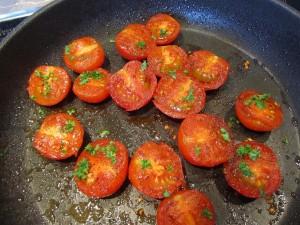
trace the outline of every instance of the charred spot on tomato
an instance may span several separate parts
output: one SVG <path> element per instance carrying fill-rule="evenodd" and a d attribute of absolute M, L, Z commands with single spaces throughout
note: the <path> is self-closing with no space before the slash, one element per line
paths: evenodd
<path fill-rule="evenodd" d="M 78 162 L 76 170 L 75 170 L 73 175 L 77 177 L 77 178 L 81 180 L 85 180 L 87 178 L 89 170 L 89 161 L 86 159 L 82 159 L 82 160 Z"/>
<path fill-rule="evenodd" d="M 257 108 L 261 109 L 265 109 L 266 107 L 266 100 L 268 100 L 271 96 L 270 94 L 266 93 L 262 94 L 260 94 L 254 95 L 244 101 L 244 104 L 247 106 L 251 106 L 249 105 L 255 104 Z"/>

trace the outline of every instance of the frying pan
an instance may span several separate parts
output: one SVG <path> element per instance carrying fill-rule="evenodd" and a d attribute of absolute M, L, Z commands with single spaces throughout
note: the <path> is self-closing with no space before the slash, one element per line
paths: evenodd
<path fill-rule="evenodd" d="M 155 109 L 151 103 L 139 111 L 128 113 L 120 109 L 110 100 L 103 103 L 94 105 L 81 102 L 71 94 L 60 105 L 49 108 L 42 108 L 34 104 L 28 97 L 26 92 L 27 78 L 35 67 L 41 64 L 63 65 L 62 56 L 63 47 L 74 38 L 85 35 L 92 35 L 103 44 L 107 55 L 104 67 L 115 73 L 125 62 L 115 51 L 114 46 L 110 41 L 126 24 L 136 22 L 141 23 L 157 12 L 166 12 L 175 16 L 182 24 L 182 33 L 176 42 L 188 51 L 199 49 L 209 49 L 228 60 L 231 64 L 230 79 L 221 89 L 209 93 L 204 113 L 212 113 L 224 117 L 227 122 L 234 113 L 233 107 L 236 94 L 247 88 L 255 88 L 263 92 L 271 93 L 284 108 L 285 122 L 281 128 L 270 133 L 260 133 L 250 132 L 238 124 L 234 124 L 233 131 L 238 142 L 251 137 L 272 147 L 278 156 L 282 170 L 283 180 L 280 190 L 268 199 L 253 200 L 244 198 L 227 186 L 222 173 L 222 166 L 211 169 L 205 169 L 192 166 L 182 159 L 187 180 L 190 187 L 203 191 L 211 198 L 217 213 L 217 224 L 235 225 L 239 224 L 256 225 L 278 224 L 285 225 L 300 225 L 300 219 L 300 175 L 299 136 L 298 117 L 300 110 L 299 90 L 300 86 L 300 17 L 298 13 L 277 1 L 265 0 L 190 1 L 153 1 L 118 0 L 103 1 L 61 0 L 49 5 L 22 23 L 0 46 L 0 130 L 1 165 L 0 174 L 0 220 L 2 224 L 155 224 L 155 211 L 159 202 L 155 200 L 145 199 L 127 181 L 118 193 L 107 199 L 89 199 L 78 191 L 72 179 L 72 171 L 75 159 L 58 162 L 44 159 L 31 147 L 32 137 L 44 117 L 41 112 L 50 112 L 65 111 L 70 108 L 76 108 L 76 115 L 86 127 L 85 144 L 97 137 L 97 129 L 110 129 L 112 138 L 116 138 L 125 143 L 131 153 L 141 144 L 147 140 L 163 141 L 173 146 L 176 151 L 176 133 L 180 121 L 168 118 Z M 242 65 L 245 60 L 250 61 L 250 67 L 247 71 Z M 288 144 L 281 142 L 286 136 Z M 73 77 L 77 75 L 68 70 Z"/>

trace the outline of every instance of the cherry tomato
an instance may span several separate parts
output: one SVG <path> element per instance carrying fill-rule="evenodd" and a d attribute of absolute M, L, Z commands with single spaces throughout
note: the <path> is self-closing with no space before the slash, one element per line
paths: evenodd
<path fill-rule="evenodd" d="M 154 97 L 153 103 L 160 111 L 169 116 L 173 118 L 181 119 L 191 114 L 194 114 L 199 112 L 203 109 L 205 104 L 206 94 L 203 88 L 201 88 L 198 82 L 187 76 L 179 75 L 174 78 L 168 76 L 161 78 L 158 84 L 153 97 Z"/>
<path fill-rule="evenodd" d="M 158 207 L 156 221 L 157 219 L 157 225 L 214 225 L 215 223 L 216 217 L 214 208 L 209 198 L 202 193 L 196 190 L 184 190 L 186 191 L 181 191 L 174 194 L 170 197 L 163 200 Z"/>
<path fill-rule="evenodd" d="M 94 141 L 86 146 L 84 150 L 80 155 L 77 160 L 74 172 L 75 181 L 80 191 L 81 191 L 88 196 L 91 197 L 103 198 L 111 195 L 118 191 L 123 184 L 127 177 L 128 167 L 128 150 L 121 142 L 108 139 L 100 139 Z"/>
<path fill-rule="evenodd" d="M 156 42 L 157 45 L 164 45 L 172 43 L 177 37 L 179 35 L 180 31 L 180 25 L 174 18 L 167 14 L 163 14 L 161 13 L 153 16 L 149 19 L 146 25 L 147 29 L 151 31 L 152 37 Z"/>
<path fill-rule="evenodd" d="M 73 91 L 76 96 L 81 100 L 85 102 L 92 103 L 98 103 L 104 100 L 108 97 L 109 97 L 109 90 L 108 86 L 109 80 L 110 75 L 109 72 L 101 68 L 99 68 L 99 69 L 91 71 L 87 71 L 81 74 L 75 79 L 73 87 Z"/>
<path fill-rule="evenodd" d="M 65 45 L 64 56 L 64 61 L 67 66 L 68 67 L 72 70 L 78 73 L 83 73 L 84 71 L 88 71 L 96 69 L 100 67 L 101 67 L 104 62 L 105 56 L 104 50 L 99 42 L 97 42 L 94 38 L 90 37 L 81 37 L 81 38 L 74 40 L 66 46 Z"/>
<path fill-rule="evenodd" d="M 47 106 L 52 106 L 57 104 L 65 98 L 69 92 L 71 88 L 71 78 L 64 69 L 60 67 L 48 66 L 38 66 L 31 75 L 29 79 L 27 90 L 30 97 L 35 102 L 40 105 Z"/>
<path fill-rule="evenodd" d="M 251 130 L 263 132 L 266 131 L 270 131 L 278 127 L 282 124 L 283 120 L 283 113 L 280 105 L 268 94 L 261 94 L 254 90 L 246 90 L 241 93 L 236 100 L 235 109 L 236 114 L 241 123 L 246 127 Z"/>
<path fill-rule="evenodd" d="M 145 143 L 137 149 L 132 158 L 130 162 L 129 169 L 129 179 L 134 187 L 139 191 L 148 196 L 159 199 L 167 197 L 174 192 L 185 186 L 184 173 L 183 175 L 182 165 L 179 157 L 173 150 L 173 149 L 166 144 L 162 143 L 155 143 L 150 141 Z"/>
<path fill-rule="evenodd" d="M 150 50 L 147 59 L 150 70 L 151 69 L 154 71 L 155 75 L 160 76 L 158 77 L 169 76 L 174 77 L 179 74 L 184 74 L 188 73 L 188 58 L 186 53 L 183 49 L 176 45 L 169 45 L 165 46 L 161 46 L 154 48 Z"/>
<path fill-rule="evenodd" d="M 129 25 L 125 27 L 122 31 L 117 34 L 116 39 L 115 45 L 118 52 L 122 57 L 128 60 L 141 60 L 146 58 L 150 49 L 156 46 L 155 41 L 151 38 L 151 34 L 145 26 L 146 25 L 138 24 L 129 24 Z"/>
<path fill-rule="evenodd" d="M 139 109 L 145 105 L 150 101 L 152 97 L 157 84 L 156 76 L 154 75 L 152 71 L 148 69 L 146 64 L 138 61 L 130 61 L 120 70 L 111 76 L 109 87 L 111 97 L 116 103 L 118 105 L 128 111 L 131 111 Z"/>
<path fill-rule="evenodd" d="M 247 197 L 252 198 L 257 198 L 262 197 L 265 195 L 270 195 L 276 191 L 279 187 L 281 182 L 281 175 L 279 165 L 276 156 L 270 148 L 264 144 L 252 141 L 246 141 L 237 145 L 235 149 L 236 151 L 234 158 L 228 162 L 224 164 L 224 171 L 225 177 L 227 181 L 230 186 L 241 194 Z"/>
<path fill-rule="evenodd" d="M 83 143 L 84 130 L 80 122 L 76 118 L 65 113 L 57 113 L 47 116 L 44 120 L 40 128 L 35 134 L 33 142 L 33 146 L 40 154 L 49 159 L 62 160 L 68 158 L 72 156 L 77 156 L 78 151 Z"/>
<path fill-rule="evenodd" d="M 224 59 L 207 50 L 200 50 L 194 52 L 188 57 L 190 68 L 189 74 L 193 77 L 197 79 L 205 90 L 213 90 L 217 89 L 224 84 L 228 77 L 229 69 L 230 67 L 228 62 Z"/>
<path fill-rule="evenodd" d="M 233 142 L 231 132 L 224 120 L 213 115 L 203 114 L 197 114 L 193 115 L 189 115 L 181 124 L 178 133 L 178 146 L 185 159 L 192 164 L 197 166 L 212 167 L 216 166 L 225 162 L 229 160 L 233 155 Z"/>

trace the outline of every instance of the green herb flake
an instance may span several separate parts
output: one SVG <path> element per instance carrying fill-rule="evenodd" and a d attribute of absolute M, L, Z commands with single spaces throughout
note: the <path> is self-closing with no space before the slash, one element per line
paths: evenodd
<path fill-rule="evenodd" d="M 95 155 L 96 153 L 96 148 L 94 147 L 90 144 L 89 144 L 83 149 L 88 152 L 92 155 Z"/>
<path fill-rule="evenodd" d="M 169 70 L 168 73 L 168 75 L 172 77 L 173 79 L 177 79 L 176 78 L 177 75 L 175 70 Z"/>
<path fill-rule="evenodd" d="M 43 76 L 43 75 L 40 71 L 36 69 L 34 72 L 35 76 L 39 77 L 40 78 L 44 77 Z"/>
<path fill-rule="evenodd" d="M 62 147 L 61 150 L 62 154 L 66 154 L 67 153 L 67 149 L 64 147 Z"/>
<path fill-rule="evenodd" d="M 196 156 L 199 156 L 201 152 L 201 148 L 199 147 L 195 147 L 194 152 Z"/>
<path fill-rule="evenodd" d="M 36 96 L 32 95 L 31 94 L 30 99 L 35 100 L 36 100 Z"/>
<path fill-rule="evenodd" d="M 166 197 L 164 198 L 170 197 L 170 194 L 166 189 L 163 193 L 163 197 Z"/>
<path fill-rule="evenodd" d="M 141 165 L 142 169 L 150 168 L 151 166 L 151 164 L 149 160 L 143 159 L 141 161 Z"/>
<path fill-rule="evenodd" d="M 221 128 L 220 131 L 220 133 L 224 141 L 225 140 L 226 142 L 230 142 L 231 140 L 228 132 L 225 128 Z"/>
<path fill-rule="evenodd" d="M 162 38 L 167 36 L 168 32 L 168 30 L 163 28 L 164 29 L 160 29 L 160 37 Z"/>
<path fill-rule="evenodd" d="M 170 172 L 172 172 L 174 168 L 173 169 L 173 165 L 169 164 L 167 167 L 167 171 Z"/>
<path fill-rule="evenodd" d="M 98 132 L 101 138 L 107 137 L 110 133 L 110 131 L 108 130 L 102 130 Z"/>
<path fill-rule="evenodd" d="M 234 116 L 231 116 L 229 119 L 228 123 L 227 123 L 230 128 L 232 128 L 239 124 L 240 123 L 238 119 Z"/>
<path fill-rule="evenodd" d="M 75 176 L 79 179 L 81 180 L 85 180 L 87 177 L 89 169 L 89 163 L 87 159 L 82 159 L 78 164 L 76 169 L 73 174 Z"/>
<path fill-rule="evenodd" d="M 186 69 L 182 72 L 186 75 L 189 74 L 189 70 Z"/>
<path fill-rule="evenodd" d="M 259 190 L 259 194 L 261 198 L 262 196 L 262 198 L 266 196 L 266 195 L 265 191 L 263 187 L 260 187 Z"/>
<path fill-rule="evenodd" d="M 144 71 L 147 69 L 148 65 L 146 60 L 144 60 L 141 65 L 141 70 Z"/>
<path fill-rule="evenodd" d="M 69 55 L 70 53 L 70 46 L 68 45 L 66 45 L 64 51 L 66 55 Z"/>
<path fill-rule="evenodd" d="M 140 41 L 136 43 L 136 46 L 141 49 L 147 48 L 146 47 L 146 43 L 144 41 Z"/>
<path fill-rule="evenodd" d="M 242 157 L 248 155 L 251 160 L 255 160 L 260 157 L 260 151 L 251 147 L 250 145 L 242 145 L 238 147 L 237 151 L 236 151 L 238 156 Z"/>
<path fill-rule="evenodd" d="M 254 161 L 260 157 L 260 151 L 256 150 L 253 150 L 249 152 L 249 155 L 250 159 Z"/>
<path fill-rule="evenodd" d="M 50 85 L 48 81 L 44 81 L 44 85 L 43 89 L 42 94 L 45 96 L 49 95 L 51 91 L 52 90 Z"/>
<path fill-rule="evenodd" d="M 109 42 L 111 43 L 115 43 L 115 40 L 114 39 L 110 39 Z"/>
<path fill-rule="evenodd" d="M 75 121 L 71 120 L 67 120 L 67 121 L 63 129 L 64 129 L 64 132 L 69 133 L 73 131 L 75 126 Z"/>
<path fill-rule="evenodd" d="M 191 87 L 188 92 L 187 96 L 186 96 L 182 99 L 187 102 L 193 102 L 195 99 L 194 93 L 194 89 L 195 88 Z"/>
<path fill-rule="evenodd" d="M 113 141 L 109 142 L 106 146 L 102 146 L 96 145 L 96 147 L 94 147 L 90 144 L 88 144 L 84 149 L 92 155 L 94 155 L 98 152 L 102 152 L 107 158 L 111 160 L 112 164 L 115 164 L 116 162 L 116 158 L 117 148 L 114 143 Z"/>
<path fill-rule="evenodd" d="M 288 143 L 289 145 L 289 141 L 286 135 L 282 140 L 282 143 L 287 145 Z"/>
<path fill-rule="evenodd" d="M 204 208 L 201 214 L 202 216 L 210 220 L 214 219 L 213 218 L 213 214 L 208 208 Z"/>
<path fill-rule="evenodd" d="M 79 78 L 80 80 L 79 84 L 82 85 L 83 85 L 89 82 L 89 80 L 93 79 L 96 80 L 102 79 L 104 76 L 105 75 L 97 71 L 88 71 L 90 72 L 85 72 L 81 74 L 80 74 Z"/>
<path fill-rule="evenodd" d="M 76 113 L 76 109 L 72 108 L 68 109 L 66 112 L 68 113 L 66 114 L 72 115 Z"/>
<path fill-rule="evenodd" d="M 250 98 L 244 101 L 244 104 L 248 106 L 254 104 L 260 109 L 264 109 L 266 106 L 265 101 L 270 98 L 271 95 L 266 93 L 262 94 L 259 94 L 251 96 Z"/>
<path fill-rule="evenodd" d="M 250 169 L 250 168 L 247 163 L 243 162 L 242 161 L 239 165 L 239 168 L 242 174 L 247 177 L 251 177 L 253 174 L 251 170 Z"/>
<path fill-rule="evenodd" d="M 40 117 L 45 117 L 47 113 L 47 110 L 43 108 L 39 107 L 38 108 L 38 113 Z"/>

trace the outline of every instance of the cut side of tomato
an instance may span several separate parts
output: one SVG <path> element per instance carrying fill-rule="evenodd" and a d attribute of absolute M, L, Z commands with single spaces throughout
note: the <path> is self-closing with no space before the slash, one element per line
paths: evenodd
<path fill-rule="evenodd" d="M 228 62 L 224 59 L 207 50 L 200 50 L 192 53 L 188 58 L 189 63 L 190 67 L 189 75 L 195 78 L 199 81 L 201 86 L 206 90 L 213 90 L 217 89 L 223 85 L 228 78 L 229 71 L 230 67 Z"/>
<path fill-rule="evenodd" d="M 178 75 L 174 78 L 170 77 L 162 77 L 158 84 L 153 97 L 154 98 L 153 102 L 156 107 L 163 113 L 173 118 L 181 119 L 186 117 L 191 114 L 195 114 L 200 112 L 205 106 L 206 94 L 203 88 L 199 84 L 196 80 L 194 80 L 190 77 L 182 75 Z"/>
<path fill-rule="evenodd" d="M 146 58 L 148 54 L 149 50 L 156 46 L 155 41 L 151 38 L 151 34 L 149 30 L 147 29 L 145 25 L 139 24 L 130 24 L 127 26 L 121 31 L 117 34 L 116 39 L 115 45 L 118 52 L 122 57 L 128 60 L 141 60 Z"/>
<path fill-rule="evenodd" d="M 64 56 L 63 56 L 65 64 L 72 70 L 78 73 L 82 73 L 86 71 L 94 70 L 100 67 L 101 67 L 104 62 L 105 57 L 105 53 L 103 48 L 102 45 L 93 38 L 88 36 L 86 37 L 82 37 L 78 39 L 72 41 L 72 42 L 65 46 L 64 52 Z"/>
<path fill-rule="evenodd" d="M 268 94 L 264 93 L 260 93 L 254 90 L 244 90 L 238 97 L 236 101 L 235 107 L 235 111 L 238 118 L 243 125 L 249 129 L 252 130 L 261 132 L 270 131 L 277 128 L 282 124 L 283 120 L 283 113 L 280 105 Z"/>
<path fill-rule="evenodd" d="M 110 77 L 110 81 L 109 88 L 110 94 L 112 98 L 116 103 L 118 105 L 123 108 L 127 111 L 131 111 L 139 109 L 148 103 L 151 99 L 157 85 L 157 81 L 156 77 L 152 71 L 147 68 L 147 64 L 136 61 L 130 61 L 120 70 Z"/>
<path fill-rule="evenodd" d="M 149 19 L 146 25 L 147 29 L 152 32 L 151 33 L 152 37 L 155 41 L 157 45 L 166 45 L 171 43 L 176 39 L 180 32 L 180 24 L 171 16 L 167 14 L 160 13 L 153 16 Z"/>
<path fill-rule="evenodd" d="M 69 92 L 71 88 L 71 78 L 64 69 L 60 67 L 50 66 L 38 66 L 34 71 L 29 78 L 27 90 L 30 98 L 38 104 L 45 106 L 52 106 L 57 104 L 65 98 Z"/>
<path fill-rule="evenodd" d="M 276 156 L 272 150 L 272 149 L 265 145 L 254 141 L 246 141 L 237 145 L 235 149 L 235 157 L 228 162 L 224 164 L 224 171 L 225 177 L 229 185 L 238 192 L 243 195 L 250 198 L 256 198 L 263 197 L 266 195 L 270 195 L 279 189 L 281 181 L 281 174 L 279 165 Z"/>
<path fill-rule="evenodd" d="M 101 68 L 99 68 L 99 69 L 91 71 L 87 71 L 79 75 L 75 80 L 73 86 L 73 91 L 76 96 L 81 100 L 85 102 L 92 103 L 97 103 L 101 102 L 107 98 L 109 97 L 109 87 L 108 89 L 109 79 L 110 76 L 109 72 Z"/>
<path fill-rule="evenodd" d="M 157 143 L 149 141 L 145 143 L 137 149 L 132 158 L 130 162 L 129 169 L 129 179 L 132 184 L 137 190 L 146 195 L 153 198 L 159 199 L 167 197 L 171 194 L 185 187 L 185 183 L 183 171 L 181 162 L 179 156 L 175 153 L 173 149 L 166 144 L 162 143 Z"/>
<path fill-rule="evenodd" d="M 209 167 L 213 167 L 221 164 L 228 161 L 233 155 L 233 142 L 231 132 L 224 120 L 218 117 L 213 115 L 203 114 L 197 114 L 193 115 L 189 115 L 181 124 L 179 128 L 178 135 L 178 146 L 185 159 L 192 164 L 198 166 Z"/>
<path fill-rule="evenodd" d="M 80 191 L 90 197 L 103 198 L 111 195 L 117 192 L 121 187 L 125 181 L 127 177 L 128 167 L 128 151 L 126 147 L 120 142 L 115 140 L 105 139 L 98 139 L 88 144 L 78 158 L 75 166 L 74 175 L 75 181 Z"/>
<path fill-rule="evenodd" d="M 76 118 L 65 113 L 56 113 L 50 115 L 46 117 L 42 123 L 41 127 L 37 131 L 34 137 L 33 146 L 40 154 L 49 159 L 60 160 L 66 159 L 72 156 L 76 156 L 83 142 L 84 130 L 80 122 Z"/>
<path fill-rule="evenodd" d="M 184 190 L 186 191 L 181 191 L 174 194 L 170 197 L 163 200 L 158 207 L 156 221 L 157 219 L 157 225 L 214 225 L 216 222 L 216 218 L 215 211 L 213 205 L 207 196 L 200 192 L 196 190 Z"/>

